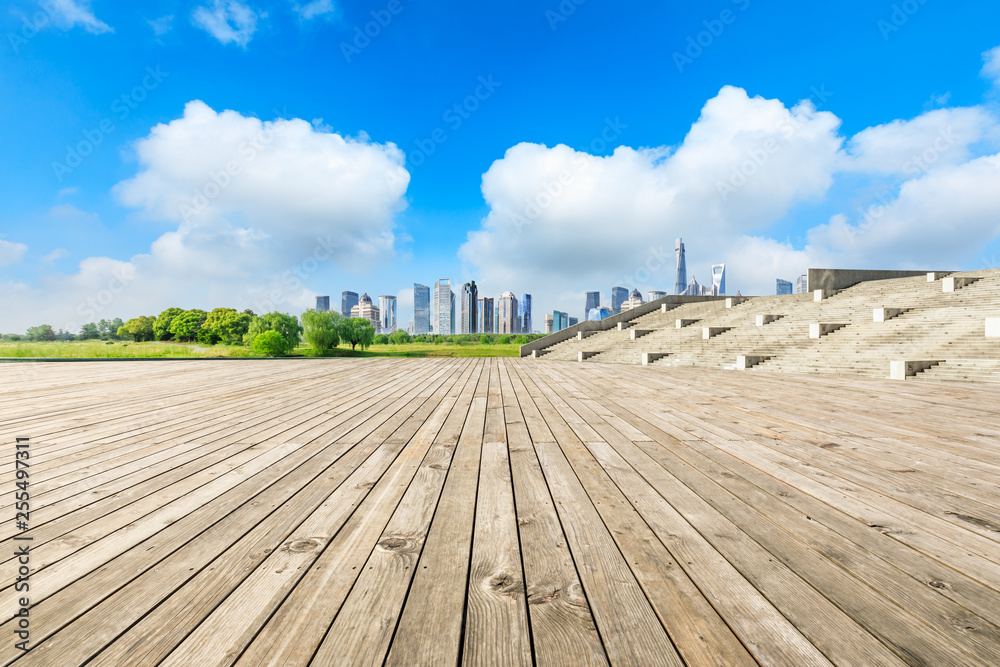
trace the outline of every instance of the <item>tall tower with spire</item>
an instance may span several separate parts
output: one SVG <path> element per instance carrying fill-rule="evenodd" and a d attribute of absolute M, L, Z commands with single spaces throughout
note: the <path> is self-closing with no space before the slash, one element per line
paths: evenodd
<path fill-rule="evenodd" d="M 676 263 L 675 286 L 675 294 L 680 294 L 684 292 L 687 287 L 686 268 L 685 251 L 685 247 L 681 238 L 677 238 L 675 243 Z"/>

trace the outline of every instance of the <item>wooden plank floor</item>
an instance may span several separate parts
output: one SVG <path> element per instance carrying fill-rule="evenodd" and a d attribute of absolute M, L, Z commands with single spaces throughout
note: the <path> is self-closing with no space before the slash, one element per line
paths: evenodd
<path fill-rule="evenodd" d="M 504 359 L 332 359 L 12 364 L 0 366 L 0 513 L 1 664 L 34 665 L 775 665 L 1000 665 L 1000 388 Z M 17 537 L 31 537 L 30 651 L 15 647 Z M 31 529 L 19 534 L 14 523 L 14 437 L 31 437 Z"/>

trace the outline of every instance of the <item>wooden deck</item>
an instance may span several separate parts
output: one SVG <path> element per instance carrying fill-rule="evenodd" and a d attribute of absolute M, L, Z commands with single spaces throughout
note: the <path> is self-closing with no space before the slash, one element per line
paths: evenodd
<path fill-rule="evenodd" d="M 2 548 L 3 618 L 0 663 L 23 665 L 525 665 L 999 665 L 1000 650 L 1000 388 L 501 359 L 273 360 L 8 364 L 0 367 Z M 14 436 L 31 437 L 31 531 L 31 575 L 30 652 L 15 649 Z"/>

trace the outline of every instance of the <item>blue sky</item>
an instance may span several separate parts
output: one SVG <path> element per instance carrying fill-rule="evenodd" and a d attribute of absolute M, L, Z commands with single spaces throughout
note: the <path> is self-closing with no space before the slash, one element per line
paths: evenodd
<path fill-rule="evenodd" d="M 600 289 L 607 300 L 612 284 L 670 290 L 674 273 L 663 257 L 679 235 L 687 241 L 689 274 L 706 280 L 711 262 L 727 262 L 729 292 L 772 293 L 774 281 L 819 265 L 974 269 L 997 264 L 1000 205 L 988 191 L 997 187 L 1000 8 L 996 3 L 888 2 L 793 3 L 761 0 L 609 3 L 576 0 L 476 5 L 461 3 L 213 0 L 128 3 L 103 0 L 12 1 L 0 16 L 0 131 L 5 149 L 0 156 L 0 279 L 7 304 L 0 312 L 0 331 L 19 331 L 38 322 L 70 327 L 105 316 L 129 317 L 173 306 L 208 308 L 223 305 L 302 312 L 315 293 L 339 296 L 340 290 L 399 295 L 402 324 L 412 316 L 408 288 L 415 282 L 476 279 L 485 296 L 508 290 L 535 294 L 536 322 L 552 308 L 582 312 L 584 290 Z M 238 174 L 194 216 L 180 212 L 254 133 L 271 129 L 277 138 L 236 156 Z M 332 251 L 316 239 L 339 239 Z"/>

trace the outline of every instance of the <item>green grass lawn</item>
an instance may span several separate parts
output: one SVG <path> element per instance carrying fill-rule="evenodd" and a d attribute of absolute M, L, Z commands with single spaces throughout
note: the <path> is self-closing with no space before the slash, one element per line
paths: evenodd
<path fill-rule="evenodd" d="M 111 343 L 90 340 L 66 342 L 0 342 L 0 358 L 87 358 L 91 359 L 152 358 L 252 357 L 250 351 L 243 346 L 205 345 L 156 342 L 140 343 L 119 341 Z M 443 342 L 439 343 L 409 343 L 401 345 L 374 345 L 365 350 L 352 351 L 349 346 L 343 344 L 322 356 L 336 357 L 519 357 L 519 344 L 492 344 Z M 292 356 L 318 356 L 306 344 L 299 344 Z"/>

